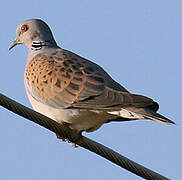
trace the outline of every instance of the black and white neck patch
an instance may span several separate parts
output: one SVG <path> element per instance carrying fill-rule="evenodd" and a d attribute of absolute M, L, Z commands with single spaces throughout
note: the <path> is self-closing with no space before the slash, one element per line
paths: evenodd
<path fill-rule="evenodd" d="M 43 49 L 41 48 L 46 46 L 50 46 L 53 44 L 49 41 L 33 41 L 31 48 L 31 50 L 36 51 Z"/>

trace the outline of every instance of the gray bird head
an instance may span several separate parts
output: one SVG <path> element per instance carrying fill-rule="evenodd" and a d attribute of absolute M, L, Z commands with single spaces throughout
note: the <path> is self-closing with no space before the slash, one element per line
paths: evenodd
<path fill-rule="evenodd" d="M 48 25 L 43 21 L 39 19 L 31 19 L 29 20 L 24 21 L 17 27 L 16 32 L 17 37 L 15 41 L 10 45 L 9 50 L 19 44 L 23 44 L 29 48 L 30 49 L 33 45 L 35 46 L 48 44 L 47 45 L 57 46 L 51 31 Z"/>

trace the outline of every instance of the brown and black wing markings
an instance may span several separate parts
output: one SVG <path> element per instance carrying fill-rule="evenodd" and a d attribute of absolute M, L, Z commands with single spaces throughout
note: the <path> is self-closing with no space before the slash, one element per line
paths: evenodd
<path fill-rule="evenodd" d="M 95 64 L 68 51 L 59 50 L 49 55 L 43 53 L 35 56 L 30 62 L 26 69 L 26 78 L 29 82 L 28 86 L 33 92 L 35 98 L 42 102 L 47 103 L 52 106 L 56 108 L 64 108 L 68 107 L 72 108 L 93 109 L 119 109 L 119 108 L 132 105 L 138 107 L 152 106 L 153 101 L 149 98 L 142 96 L 131 94 L 123 87 L 114 81 L 102 68 Z"/>

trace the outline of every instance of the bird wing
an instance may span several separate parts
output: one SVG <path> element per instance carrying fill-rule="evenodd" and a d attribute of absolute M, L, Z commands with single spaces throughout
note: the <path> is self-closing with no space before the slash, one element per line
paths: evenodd
<path fill-rule="evenodd" d="M 28 64 L 25 71 L 26 82 L 27 88 L 32 97 L 41 102 L 49 105 L 56 108 L 70 108 L 93 109 L 101 110 L 108 109 L 117 109 L 128 106 L 143 107 L 152 106 L 154 102 L 152 99 L 143 96 L 131 94 L 123 87 L 112 79 L 101 67 L 96 64 L 81 57 L 73 53 L 66 50 L 60 49 L 49 50 L 49 52 L 43 52 L 34 56 Z"/>

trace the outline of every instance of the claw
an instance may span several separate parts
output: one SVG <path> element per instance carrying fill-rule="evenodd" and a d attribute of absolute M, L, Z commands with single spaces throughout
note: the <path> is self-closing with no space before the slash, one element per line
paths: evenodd
<path fill-rule="evenodd" d="M 62 141 L 65 142 L 67 141 L 71 146 L 75 148 L 79 146 L 77 144 L 70 141 L 69 140 L 62 137 L 60 135 L 56 134 L 57 138 Z"/>
<path fill-rule="evenodd" d="M 75 143 L 73 142 L 72 142 L 67 139 L 64 138 L 58 134 L 56 134 L 57 138 L 61 140 L 62 141 L 66 142 L 67 141 L 71 146 L 75 148 L 79 146 Z M 65 122 L 61 122 L 62 125 L 67 127 L 70 128 L 69 126 L 70 124 Z M 80 133 L 81 135 L 81 132 L 77 132 L 75 133 Z"/>
<path fill-rule="evenodd" d="M 62 137 L 58 134 L 56 134 L 57 138 L 60 140 L 65 142 L 66 140 L 66 139 Z"/>

